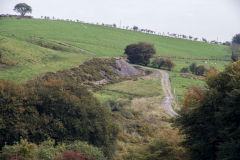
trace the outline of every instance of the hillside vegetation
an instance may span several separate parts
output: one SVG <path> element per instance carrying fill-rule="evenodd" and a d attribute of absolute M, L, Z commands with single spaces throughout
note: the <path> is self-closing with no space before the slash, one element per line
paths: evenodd
<path fill-rule="evenodd" d="M 209 44 L 205 43 L 159 36 L 108 27 L 82 23 L 58 21 L 31 19 L 12 19 L 4 18 L 0 20 L 0 53 L 2 54 L 1 63 L 1 73 L 0 78 L 21 82 L 23 82 L 39 74 L 71 67 L 78 65 L 88 59 L 95 57 L 115 57 L 122 56 L 126 45 L 141 41 L 145 41 L 154 44 L 158 55 L 163 55 L 193 58 L 212 58 L 223 59 L 230 56 L 229 55 L 227 46 Z"/>
<path fill-rule="evenodd" d="M 214 71 L 221 70 L 230 58 L 229 50 L 226 46 L 160 36 L 108 27 L 82 23 L 33 19 L 16 19 L 2 18 L 0 22 L 0 80 L 0 92 L 0 111 L 5 114 L 0 114 L 0 123 L 3 131 L 0 140 L 0 147 L 3 152 L 0 156 L 6 156 L 13 158 L 18 155 L 32 159 L 62 159 L 58 156 L 88 156 L 94 159 L 113 159 L 118 160 L 127 159 L 149 160 L 166 159 L 187 160 L 189 155 L 183 147 L 179 145 L 185 140 L 184 135 L 179 135 L 179 130 L 171 126 L 172 117 L 165 112 L 163 100 L 165 91 L 162 81 L 164 77 L 158 69 L 151 69 L 155 66 L 151 63 L 144 67 L 130 65 L 122 58 L 115 58 L 122 56 L 127 45 L 140 42 L 146 42 L 154 45 L 157 53 L 148 61 L 153 62 L 155 58 L 161 57 L 176 64 L 176 67 L 170 69 L 166 67 L 160 69 L 169 69 L 169 73 L 172 91 L 178 104 L 181 105 L 184 93 L 189 85 L 204 86 L 206 75 L 197 75 L 193 72 L 181 72 L 183 67 L 188 68 L 194 62 L 197 66 L 201 65 L 208 70 L 211 66 Z M 21 150 L 26 148 L 28 152 L 21 155 Z M 50 156 L 50 158 L 38 158 L 42 156 Z M 180 107 L 174 104 L 175 110 Z M 11 82 L 6 80 L 16 81 Z"/>

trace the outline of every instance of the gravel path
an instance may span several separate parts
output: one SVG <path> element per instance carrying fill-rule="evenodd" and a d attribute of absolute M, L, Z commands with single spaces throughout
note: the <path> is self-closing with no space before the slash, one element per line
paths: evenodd
<path fill-rule="evenodd" d="M 169 74 L 166 71 L 162 70 L 158 70 L 160 71 L 162 76 L 161 80 L 162 86 L 164 93 L 165 97 L 162 101 L 164 108 L 165 112 L 171 116 L 174 117 L 178 115 L 173 109 L 172 106 L 173 103 L 175 103 L 174 97 L 171 91 L 171 87 L 169 78 Z"/>
<path fill-rule="evenodd" d="M 178 116 L 178 115 L 174 110 L 172 107 L 172 104 L 176 103 L 173 95 L 171 91 L 171 84 L 169 79 L 169 75 L 168 72 L 163 70 L 151 68 L 149 67 L 141 67 L 146 69 L 155 70 L 157 72 L 157 76 L 160 72 L 161 74 L 161 78 L 162 88 L 164 92 L 165 98 L 163 98 L 162 103 L 164 107 L 165 112 L 172 117 Z"/>

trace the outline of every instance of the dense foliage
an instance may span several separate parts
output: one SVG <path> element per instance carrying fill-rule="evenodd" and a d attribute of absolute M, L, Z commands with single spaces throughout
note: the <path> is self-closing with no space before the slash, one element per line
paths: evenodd
<path fill-rule="evenodd" d="M 240 45 L 240 34 L 236 34 L 232 39 L 232 44 L 236 44 Z"/>
<path fill-rule="evenodd" d="M 199 88 L 195 87 L 188 91 L 185 96 L 181 116 L 177 117 L 176 123 L 180 128 L 182 134 L 186 135 L 185 141 L 183 144 L 188 150 L 192 159 L 197 160 L 207 159 L 210 160 L 220 160 L 224 159 L 228 160 L 239 159 L 240 155 L 240 139 L 239 135 L 240 131 L 239 127 L 240 125 L 240 113 L 239 109 L 240 103 L 239 99 L 240 97 L 240 61 L 228 65 L 223 72 L 217 73 L 212 70 L 208 75 L 207 84 L 207 88 Z"/>
<path fill-rule="evenodd" d="M 0 154 L 0 159 L 3 160 L 17 159 L 18 160 L 46 160 L 67 159 L 70 157 L 73 159 L 81 158 L 87 160 L 106 160 L 106 159 L 103 154 L 98 148 L 88 144 L 86 142 L 76 141 L 68 143 L 63 143 L 55 144 L 54 140 L 50 140 L 45 141 L 38 145 L 31 143 L 26 140 L 21 139 L 21 140 L 18 144 L 18 142 L 11 146 L 9 145 L 5 145 L 2 150 L 2 154 Z"/>
<path fill-rule="evenodd" d="M 56 160 L 94 160 L 96 159 L 92 158 L 85 154 L 83 154 L 79 151 L 75 151 L 73 150 L 71 151 L 66 151 L 61 155 L 63 156 L 56 157 Z"/>
<path fill-rule="evenodd" d="M 110 156 L 114 148 L 112 147 L 116 138 L 118 130 L 116 126 L 111 119 L 110 115 L 107 111 L 92 95 L 87 89 L 74 83 L 70 83 L 59 80 L 50 80 L 40 83 L 32 83 L 26 87 L 9 82 L 4 81 L 0 81 L 0 112 L 2 113 L 0 116 L 0 124 L 1 128 L 0 135 L 0 147 L 3 147 L 5 143 L 10 144 L 10 145 L 20 140 L 20 136 L 32 142 L 40 143 L 41 142 L 49 137 L 54 139 L 58 142 L 65 141 L 82 140 L 87 141 L 91 144 L 101 147 L 104 152 Z"/>
<path fill-rule="evenodd" d="M 141 160 L 188 160 L 189 157 L 188 156 L 185 149 L 178 144 L 182 141 L 182 137 L 180 136 L 179 135 L 177 130 L 173 129 L 169 130 L 165 129 L 165 130 L 161 132 L 167 132 L 165 133 L 157 133 L 159 134 L 157 138 L 147 145 L 144 145 L 140 147 L 136 150 L 132 151 L 132 152 L 127 159 L 132 160 L 132 159 Z M 166 137 L 167 135 L 167 139 Z"/>
<path fill-rule="evenodd" d="M 156 53 L 155 49 L 153 45 L 145 42 L 141 42 L 137 44 L 132 44 L 128 45 L 125 49 L 125 53 L 128 57 L 129 62 L 135 64 L 145 65 L 145 66 L 150 63 L 150 58 Z"/>

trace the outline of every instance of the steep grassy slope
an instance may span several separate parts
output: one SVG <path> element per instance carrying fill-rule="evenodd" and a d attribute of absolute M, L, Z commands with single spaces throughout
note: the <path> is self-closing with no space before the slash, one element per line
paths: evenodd
<path fill-rule="evenodd" d="M 71 67 L 79 64 L 90 58 L 92 58 L 87 55 L 78 53 L 62 52 L 57 51 L 40 47 L 26 42 L 0 36 L 0 52 L 2 55 L 2 62 L 7 64 L 3 67 L 0 67 L 0 78 L 20 82 L 27 80 L 36 76 L 40 74 L 52 71 L 56 71 L 62 69 Z M 16 64 L 12 66 L 9 66 L 9 62 Z"/>
<path fill-rule="evenodd" d="M 226 47 L 222 46 L 171 38 L 164 37 L 136 32 L 101 26 L 73 22 L 55 21 L 31 19 L 4 19 L 0 19 L 0 53 L 3 53 L 3 61 L 12 61 L 18 65 L 11 67 L 0 68 L 1 72 L 0 78 L 8 79 L 16 81 L 22 82 L 39 74 L 51 71 L 56 71 L 60 69 L 67 68 L 78 65 L 87 59 L 94 57 L 114 57 L 123 55 L 125 46 L 131 43 L 142 41 L 146 41 L 154 44 L 159 55 L 166 55 L 196 58 L 209 58 L 213 57 L 218 58 L 223 58 L 229 56 Z"/>
<path fill-rule="evenodd" d="M 179 56 L 186 57 L 222 57 L 226 56 L 225 47 L 223 46 L 213 45 L 204 43 L 178 39 L 162 37 L 160 36 L 145 34 L 137 32 L 128 31 L 107 27 L 71 22 L 39 20 L 20 19 L 22 20 L 6 19 L 1 19 L 0 26 L 0 35 L 10 36 L 22 40 L 28 40 L 34 37 L 42 37 L 48 39 L 66 42 L 70 43 L 87 50 L 94 52 L 99 56 L 118 56 L 122 54 L 125 46 L 130 43 L 142 41 L 147 41 L 154 44 L 159 54 Z"/>

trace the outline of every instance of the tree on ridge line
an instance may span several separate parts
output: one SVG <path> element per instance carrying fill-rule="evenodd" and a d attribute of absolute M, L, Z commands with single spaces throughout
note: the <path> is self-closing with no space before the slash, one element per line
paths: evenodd
<path fill-rule="evenodd" d="M 25 16 L 26 13 L 32 13 L 32 9 L 31 6 L 30 6 L 25 3 L 20 3 L 16 5 L 15 4 L 14 11 L 20 13 L 22 17 Z"/>

